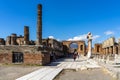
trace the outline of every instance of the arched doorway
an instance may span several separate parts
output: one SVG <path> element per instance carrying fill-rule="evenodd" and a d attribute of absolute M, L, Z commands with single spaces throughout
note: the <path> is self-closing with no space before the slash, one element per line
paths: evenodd
<path fill-rule="evenodd" d="M 78 47 L 78 44 L 74 42 L 73 42 L 69 45 L 70 48 L 70 52 L 73 53 L 76 48 L 77 51 Z"/>
<path fill-rule="evenodd" d="M 76 49 L 78 53 L 84 55 L 86 51 L 85 42 L 86 41 L 80 41 L 82 40 L 78 41 L 65 41 L 61 42 L 63 43 L 63 45 L 67 46 L 68 50 L 69 53 L 73 53 L 74 49 Z"/>

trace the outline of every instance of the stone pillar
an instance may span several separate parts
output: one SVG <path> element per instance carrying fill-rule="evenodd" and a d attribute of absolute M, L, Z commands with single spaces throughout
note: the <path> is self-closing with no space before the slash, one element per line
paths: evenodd
<path fill-rule="evenodd" d="M 6 40 L 6 45 L 11 45 L 11 36 L 8 36 Z"/>
<path fill-rule="evenodd" d="M 103 55 L 105 55 L 105 48 L 103 48 Z"/>
<path fill-rule="evenodd" d="M 113 54 L 113 46 L 111 46 L 109 50 L 109 53 L 112 54 Z"/>
<path fill-rule="evenodd" d="M 106 56 L 106 48 L 104 48 L 104 53 Z"/>
<path fill-rule="evenodd" d="M 29 27 L 28 26 L 24 26 L 24 43 L 25 45 L 29 45 Z"/>
<path fill-rule="evenodd" d="M 40 3 L 38 6 L 38 13 L 37 26 L 37 38 L 36 45 L 38 45 L 42 44 L 42 5 Z"/>
<path fill-rule="evenodd" d="M 12 34 L 11 37 L 11 45 L 16 45 L 16 38 L 17 38 L 16 34 Z"/>
<path fill-rule="evenodd" d="M 107 47 L 106 49 L 106 53 L 108 56 L 109 52 L 109 47 Z"/>
<path fill-rule="evenodd" d="M 106 46 L 106 56 L 108 53 L 108 48 Z"/>
<path fill-rule="evenodd" d="M 114 54 L 118 54 L 118 46 L 113 46 L 113 52 Z"/>
<path fill-rule="evenodd" d="M 88 49 L 87 58 L 89 59 L 91 57 L 92 51 L 92 34 L 89 32 L 87 36 L 88 42 Z"/>

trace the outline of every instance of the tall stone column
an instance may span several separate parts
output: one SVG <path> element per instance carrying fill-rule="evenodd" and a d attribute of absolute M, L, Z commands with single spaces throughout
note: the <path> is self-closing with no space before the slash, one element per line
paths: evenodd
<path fill-rule="evenodd" d="M 38 13 L 37 26 L 37 38 L 36 45 L 38 45 L 42 44 L 42 5 L 40 3 L 38 6 Z"/>
<path fill-rule="evenodd" d="M 28 26 L 24 26 L 24 43 L 25 45 L 29 45 L 29 27 Z"/>
<path fill-rule="evenodd" d="M 89 59 L 91 57 L 92 51 L 92 34 L 90 32 L 87 34 L 88 44 L 88 49 L 87 58 Z"/>

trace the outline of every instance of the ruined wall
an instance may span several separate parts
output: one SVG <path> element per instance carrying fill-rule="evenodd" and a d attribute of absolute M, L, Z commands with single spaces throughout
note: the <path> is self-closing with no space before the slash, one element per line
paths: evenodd
<path fill-rule="evenodd" d="M 11 36 L 7 36 L 6 41 L 6 45 L 11 45 Z"/>
<path fill-rule="evenodd" d="M 2 52 L 4 53 L 0 53 L 0 63 L 8 63 L 6 64 L 12 63 L 12 53 L 6 53 Z"/>
<path fill-rule="evenodd" d="M 20 37 L 17 37 L 16 41 L 18 45 L 24 45 L 24 37 L 22 36 L 18 36 Z"/>
<path fill-rule="evenodd" d="M 50 61 L 50 56 L 49 51 L 44 49 L 44 50 L 43 52 L 43 48 L 39 46 L 0 46 L 0 63 L 5 63 L 9 64 L 14 63 L 13 60 L 14 56 L 13 58 L 13 53 L 19 53 L 17 54 L 22 53 L 23 53 L 23 62 L 20 64 L 33 64 L 44 65 L 49 63 Z"/>
<path fill-rule="evenodd" d="M 11 33 L 11 45 L 17 45 L 16 38 L 17 40 L 17 35 L 13 33 L 12 35 Z"/>
<path fill-rule="evenodd" d="M 0 45 L 5 45 L 5 40 L 2 38 L 0 38 Z"/>
<path fill-rule="evenodd" d="M 35 64 L 44 65 L 50 63 L 50 55 L 47 53 L 24 53 L 24 64 Z"/>

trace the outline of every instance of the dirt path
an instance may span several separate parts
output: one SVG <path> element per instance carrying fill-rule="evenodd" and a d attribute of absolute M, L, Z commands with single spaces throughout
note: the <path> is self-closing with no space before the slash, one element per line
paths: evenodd
<path fill-rule="evenodd" d="M 64 70 L 53 80 L 116 80 L 112 78 L 114 77 L 112 77 L 107 73 L 105 72 L 101 69 L 93 69 L 91 70 L 84 70 L 82 71 L 78 70 L 80 71 L 70 70 Z"/>
<path fill-rule="evenodd" d="M 1 66 L 0 67 L 0 80 L 15 80 L 15 79 L 25 75 L 26 74 L 30 73 L 31 72 L 41 68 L 40 66 L 30 66 L 16 65 L 3 65 Z"/>

